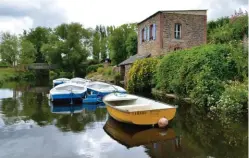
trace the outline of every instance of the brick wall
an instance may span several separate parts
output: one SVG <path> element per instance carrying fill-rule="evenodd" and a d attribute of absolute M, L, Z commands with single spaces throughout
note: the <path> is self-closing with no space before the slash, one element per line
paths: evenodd
<path fill-rule="evenodd" d="M 161 53 L 169 52 L 170 51 L 174 51 L 174 48 L 180 48 L 185 49 L 183 48 L 188 48 L 206 43 L 206 32 L 207 32 L 206 28 L 207 18 L 206 20 L 206 15 L 198 15 L 184 14 L 164 13 L 163 16 L 163 49 Z M 175 24 L 177 23 L 181 24 L 181 39 L 175 39 L 174 32 Z"/>
<path fill-rule="evenodd" d="M 149 54 L 149 53 L 153 56 L 158 54 L 161 50 L 160 45 L 161 40 L 160 29 L 160 13 L 152 17 L 146 21 L 145 21 L 138 26 L 138 49 L 137 53 L 141 55 Z M 146 41 L 142 42 L 142 45 L 140 42 L 140 35 L 141 31 L 140 30 L 146 26 L 149 26 L 154 23 L 156 24 L 156 39 L 154 40 Z"/>
<path fill-rule="evenodd" d="M 193 11 L 191 12 L 185 11 L 181 12 L 162 12 L 157 14 L 145 21 L 138 25 L 138 54 L 142 54 L 144 55 L 150 53 L 152 57 L 164 54 L 167 52 L 172 51 L 177 47 L 183 49 L 207 43 L 207 20 L 206 11 Z M 156 40 L 147 41 L 140 43 L 140 30 L 146 26 L 153 24 L 156 23 Z M 181 36 L 182 38 L 178 40 L 174 38 L 174 31 L 175 23 L 181 23 Z"/>
<path fill-rule="evenodd" d="M 132 65 L 130 63 L 129 65 L 125 65 L 125 70 L 124 83 L 125 87 L 127 85 L 128 73 Z"/>

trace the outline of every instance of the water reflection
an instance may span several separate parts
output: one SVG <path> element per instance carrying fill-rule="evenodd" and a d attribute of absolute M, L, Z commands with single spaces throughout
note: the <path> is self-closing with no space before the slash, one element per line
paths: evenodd
<path fill-rule="evenodd" d="M 72 105 L 68 104 L 64 105 L 66 104 L 62 105 L 55 105 L 50 102 L 49 103 L 49 104 L 51 108 L 51 113 L 58 114 L 68 114 L 81 113 L 83 110 L 83 105 L 81 104 L 76 104 Z"/>
<path fill-rule="evenodd" d="M 149 144 L 155 147 L 156 148 L 157 143 L 163 141 L 168 141 L 173 140 L 174 143 L 177 139 L 176 140 L 176 135 L 173 128 L 164 129 L 147 127 L 144 127 L 127 124 L 121 123 L 117 121 L 110 117 L 109 118 L 103 128 L 108 135 L 117 141 L 121 144 L 125 145 L 128 148 L 130 148 L 142 145 L 149 145 Z M 176 145 L 180 147 L 180 144 Z"/>
<path fill-rule="evenodd" d="M 0 157 L 6 158 L 11 157 L 25 157 L 29 158 L 34 157 L 114 157 L 151 157 L 159 158 L 170 157 L 189 158 L 196 157 L 235 158 L 242 158 L 247 157 L 247 149 L 248 131 L 247 126 L 242 123 L 229 123 L 225 124 L 210 118 L 201 110 L 196 106 L 187 105 L 179 102 L 175 103 L 179 106 L 175 119 L 171 122 L 171 126 L 167 129 L 160 129 L 156 128 L 135 126 L 121 123 L 109 117 L 105 105 L 84 104 L 76 105 L 54 105 L 50 103 L 47 97 L 47 91 L 40 88 L 35 89 L 27 88 L 31 86 L 18 86 L 11 89 L 6 88 L 0 91 Z"/>

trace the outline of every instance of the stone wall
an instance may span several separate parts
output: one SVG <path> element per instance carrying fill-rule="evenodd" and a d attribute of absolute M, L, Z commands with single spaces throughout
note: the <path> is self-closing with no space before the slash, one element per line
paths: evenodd
<path fill-rule="evenodd" d="M 160 15 L 161 13 L 158 14 L 145 21 L 140 24 L 139 23 L 138 30 L 138 49 L 137 53 L 140 55 L 145 55 L 150 53 L 153 56 L 158 55 L 158 54 L 161 50 L 160 43 L 162 39 L 161 40 L 160 29 Z M 141 43 L 140 42 L 140 35 L 141 31 L 140 30 L 144 28 L 146 26 L 150 26 L 152 24 L 156 24 L 156 39 L 154 40 L 145 41 Z"/>
<path fill-rule="evenodd" d="M 191 48 L 191 47 L 200 45 L 206 43 L 206 36 L 207 28 L 206 30 L 207 20 L 206 15 L 198 15 L 184 14 L 164 13 L 163 18 L 163 49 L 161 53 L 169 52 L 170 51 L 174 51 L 175 48 L 185 49 L 186 48 Z M 175 39 L 174 35 L 174 31 L 175 25 L 177 23 L 181 24 L 181 39 Z"/>
<path fill-rule="evenodd" d="M 181 12 L 162 12 L 155 15 L 146 20 L 138 25 L 138 49 L 137 53 L 141 55 L 151 54 L 151 56 L 156 56 L 165 54 L 167 52 L 174 51 L 175 48 L 179 48 L 183 49 L 204 44 L 206 44 L 207 40 L 207 20 L 206 11 L 185 11 Z M 140 43 L 140 30 L 146 26 L 149 26 L 154 23 L 156 24 L 156 39 L 147 41 Z M 174 31 L 175 23 L 181 23 L 181 36 L 182 38 L 178 40 L 174 38 Z"/>
<path fill-rule="evenodd" d="M 125 70 L 124 83 L 125 88 L 127 84 L 128 74 L 128 73 L 132 65 L 131 64 L 129 65 L 125 65 Z"/>

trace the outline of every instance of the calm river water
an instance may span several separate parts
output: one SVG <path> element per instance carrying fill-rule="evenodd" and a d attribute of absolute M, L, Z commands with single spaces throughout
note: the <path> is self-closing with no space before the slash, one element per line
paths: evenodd
<path fill-rule="evenodd" d="M 120 123 L 109 117 L 106 109 L 104 105 L 76 105 L 72 106 L 66 105 L 51 105 L 47 99 L 48 87 L 34 87 L 25 85 L 13 84 L 9 84 L 3 86 L 0 90 L 0 158 L 92 158 L 157 158 L 242 158 L 247 157 L 247 151 L 248 147 L 247 143 L 248 137 L 247 123 L 235 123 L 227 124 L 221 123 L 215 119 L 211 119 L 199 111 L 184 103 L 172 102 L 170 103 L 179 105 L 176 116 L 170 124 L 169 129 L 161 129 L 146 127 L 138 127 Z"/>

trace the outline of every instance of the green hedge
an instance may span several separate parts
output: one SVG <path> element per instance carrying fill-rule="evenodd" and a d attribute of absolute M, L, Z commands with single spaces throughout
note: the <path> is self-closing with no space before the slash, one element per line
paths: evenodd
<path fill-rule="evenodd" d="M 231 120 L 235 121 L 238 120 L 242 120 L 240 119 L 244 117 L 242 116 L 247 116 L 248 106 L 248 97 L 247 82 L 242 83 L 235 81 L 234 81 L 225 85 L 225 89 L 220 98 L 216 103 L 216 106 L 212 106 L 210 109 L 220 115 L 223 121 Z"/>
<path fill-rule="evenodd" d="M 97 64 L 95 65 L 91 65 L 87 67 L 86 72 L 87 74 L 93 72 L 97 72 L 97 70 L 99 67 L 103 67 L 103 64 Z"/>
<path fill-rule="evenodd" d="M 132 93 L 137 92 L 150 92 L 152 87 L 154 86 L 154 84 L 153 79 L 156 71 L 156 67 L 159 61 L 159 59 L 155 58 L 145 58 L 147 59 L 143 59 L 135 61 L 128 73 L 128 77 L 127 79 L 128 81 L 127 86 L 127 90 Z"/>
<path fill-rule="evenodd" d="M 215 44 L 222 43 L 226 43 L 233 40 L 242 40 L 245 35 L 248 35 L 248 14 L 246 13 L 242 13 L 238 15 L 235 15 L 231 18 L 230 19 L 226 18 L 221 18 L 220 20 L 209 22 L 208 27 L 208 41 L 211 43 L 217 43 Z"/>
<path fill-rule="evenodd" d="M 4 63 L 5 62 L 0 62 L 0 68 L 5 68 L 9 67 L 8 64 Z"/>
<path fill-rule="evenodd" d="M 235 47 L 230 45 L 219 45 L 208 45 L 196 47 L 188 50 L 183 50 L 177 51 L 166 56 L 162 60 L 159 66 L 158 66 L 156 75 L 157 85 L 156 87 L 169 93 L 174 93 L 179 96 L 186 97 L 190 97 L 197 105 L 204 106 L 209 106 L 214 105 L 221 95 L 224 90 L 224 86 L 228 80 L 238 80 L 242 81 L 246 78 L 243 74 L 247 74 L 247 67 L 239 62 L 234 57 L 235 54 L 239 55 L 243 60 L 247 61 L 247 54 L 244 54 L 240 46 Z"/>

